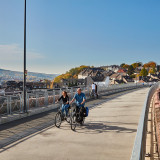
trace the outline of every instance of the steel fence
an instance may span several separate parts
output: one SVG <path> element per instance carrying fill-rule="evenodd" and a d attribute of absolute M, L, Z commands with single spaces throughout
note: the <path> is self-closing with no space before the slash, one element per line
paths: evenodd
<path fill-rule="evenodd" d="M 55 102 L 61 94 L 63 90 L 66 90 L 67 91 L 70 98 L 71 99 L 72 99 L 78 87 L 71 87 L 69 88 L 58 89 L 48 90 L 43 90 L 33 91 L 27 92 L 26 96 L 27 102 L 27 108 L 28 110 L 33 108 L 44 107 L 46 106 L 55 104 Z M 12 95 L 0 96 L 0 115 L 9 114 L 20 112 L 23 112 L 23 92 L 20 92 Z M 142 87 L 147 85 L 149 84 L 145 84 L 139 83 L 141 84 L 130 83 L 132 84 L 123 84 L 107 86 L 98 86 L 98 94 L 107 94 L 114 92 L 118 92 L 122 90 L 126 90 L 134 88 Z M 91 91 L 91 87 L 89 86 L 85 87 L 81 87 L 83 92 L 85 93 L 87 98 L 89 98 Z"/>

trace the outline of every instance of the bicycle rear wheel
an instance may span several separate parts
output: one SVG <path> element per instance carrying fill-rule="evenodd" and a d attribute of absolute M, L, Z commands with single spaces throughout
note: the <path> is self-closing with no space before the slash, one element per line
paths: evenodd
<path fill-rule="evenodd" d="M 71 120 L 70 124 L 71 122 L 71 128 L 74 132 L 75 131 L 77 124 L 76 120 L 76 116 L 77 115 L 73 114 L 70 119 Z"/>
<path fill-rule="evenodd" d="M 81 126 L 84 125 L 85 117 L 83 117 L 82 121 L 80 123 Z"/>
<path fill-rule="evenodd" d="M 62 121 L 61 116 L 61 114 L 62 113 L 58 112 L 55 117 L 55 126 L 59 128 L 61 125 Z"/>

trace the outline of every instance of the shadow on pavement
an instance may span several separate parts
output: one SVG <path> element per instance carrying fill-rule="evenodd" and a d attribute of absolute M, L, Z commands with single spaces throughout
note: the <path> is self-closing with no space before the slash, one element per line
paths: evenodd
<path fill-rule="evenodd" d="M 106 124 L 102 123 L 86 123 L 85 125 L 81 127 L 77 127 L 76 130 L 77 133 L 93 134 L 103 133 L 105 132 L 109 132 L 124 133 L 133 133 L 137 131 L 137 129 L 133 129 L 119 126 L 115 125 Z"/>

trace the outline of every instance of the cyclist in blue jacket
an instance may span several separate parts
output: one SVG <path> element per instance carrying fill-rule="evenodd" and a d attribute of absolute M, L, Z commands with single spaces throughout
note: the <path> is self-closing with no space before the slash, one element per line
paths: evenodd
<path fill-rule="evenodd" d="M 86 99 L 84 92 L 83 94 L 80 87 L 79 89 L 78 87 L 77 92 L 74 96 L 71 102 L 70 103 L 70 104 L 75 101 L 76 101 L 76 112 L 79 112 L 80 110 L 80 114 L 81 118 L 79 122 L 81 123 L 79 124 L 82 124 L 85 110 L 85 106 L 84 108 Z"/>
<path fill-rule="evenodd" d="M 80 87 L 79 89 L 78 87 L 77 92 L 74 96 L 71 102 L 70 103 L 70 104 L 75 101 L 76 101 L 76 106 L 79 107 L 84 107 L 85 105 L 86 98 L 84 92 L 83 94 Z"/>

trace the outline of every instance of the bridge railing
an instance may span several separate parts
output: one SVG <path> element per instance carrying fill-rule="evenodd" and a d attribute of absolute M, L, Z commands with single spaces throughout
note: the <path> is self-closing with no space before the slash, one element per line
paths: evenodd
<path fill-rule="evenodd" d="M 26 96 L 27 102 L 27 110 L 29 110 L 33 108 L 44 107 L 55 104 L 55 102 L 61 94 L 63 90 L 66 90 L 67 91 L 70 98 L 70 99 L 73 98 L 73 97 L 77 90 L 77 87 L 72 87 L 70 88 L 59 89 L 49 90 L 43 90 L 27 92 Z M 23 93 L 17 93 L 13 95 L 0 96 L 0 115 L 18 113 L 23 112 Z M 138 84 L 132 83 L 130 84 L 123 84 L 107 86 L 98 86 L 98 94 L 110 94 L 114 92 L 119 92 L 123 90 L 127 90 L 135 88 L 142 87 L 147 85 L 149 84 L 144 84 L 140 83 Z M 82 87 L 82 91 L 86 94 L 87 99 L 89 99 L 91 90 L 91 87 L 89 86 L 85 87 Z"/>
<path fill-rule="evenodd" d="M 145 159 L 146 149 L 146 139 L 147 127 L 148 115 L 149 109 L 151 102 L 151 98 L 152 100 L 153 96 L 158 88 L 160 87 L 160 82 L 159 82 L 155 84 L 150 88 L 150 89 L 146 97 L 146 98 L 142 111 L 139 122 L 137 130 L 136 138 L 135 139 L 134 146 L 132 152 L 131 159 L 129 160 L 143 160 Z"/>

